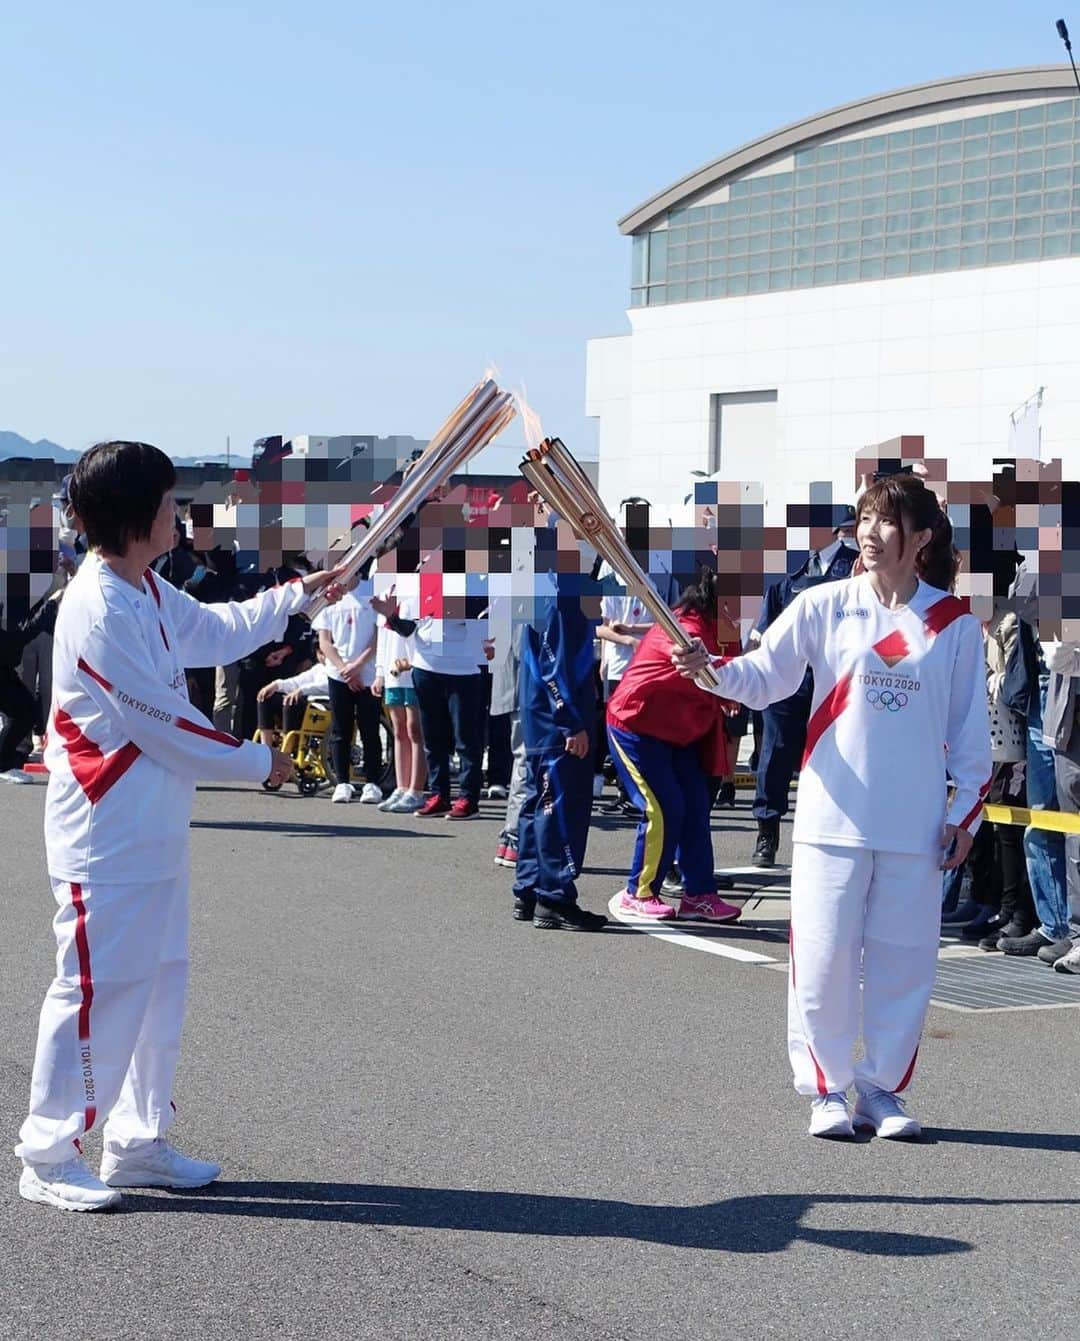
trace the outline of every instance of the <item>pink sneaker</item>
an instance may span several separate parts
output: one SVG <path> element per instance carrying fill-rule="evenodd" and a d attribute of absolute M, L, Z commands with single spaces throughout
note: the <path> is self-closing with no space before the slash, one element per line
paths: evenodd
<path fill-rule="evenodd" d="M 651 896 L 643 899 L 633 896 L 624 890 L 620 896 L 619 907 L 621 912 L 646 920 L 655 921 L 673 920 L 676 916 L 676 910 L 661 900 Z"/>
<path fill-rule="evenodd" d="M 688 895 L 684 893 L 679 904 L 678 915 L 681 919 L 718 923 L 735 922 L 740 916 L 742 911 L 740 907 L 727 903 L 717 894 Z"/>

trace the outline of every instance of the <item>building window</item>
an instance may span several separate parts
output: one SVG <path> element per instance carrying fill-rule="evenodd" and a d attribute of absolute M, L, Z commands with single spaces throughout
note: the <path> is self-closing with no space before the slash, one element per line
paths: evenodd
<path fill-rule="evenodd" d="M 1061 98 L 1008 111 L 963 117 L 938 124 L 822 144 L 795 153 L 794 170 L 732 181 L 727 202 L 672 209 L 666 227 L 633 237 L 631 304 L 638 306 L 837 283 L 1080 254 L 1080 99 Z"/>

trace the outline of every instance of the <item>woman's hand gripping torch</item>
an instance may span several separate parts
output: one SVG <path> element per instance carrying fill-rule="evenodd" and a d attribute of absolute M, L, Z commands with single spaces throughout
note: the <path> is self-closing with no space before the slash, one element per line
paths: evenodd
<path fill-rule="evenodd" d="M 547 438 L 529 452 L 518 468 L 549 507 L 568 522 L 596 551 L 623 581 L 627 588 L 645 607 L 674 644 L 688 656 L 701 652 L 705 660 L 697 665 L 692 677 L 710 693 L 718 688 L 718 680 L 703 648 L 682 626 L 669 608 L 656 593 L 612 517 L 607 512 L 591 481 L 559 438 Z"/>

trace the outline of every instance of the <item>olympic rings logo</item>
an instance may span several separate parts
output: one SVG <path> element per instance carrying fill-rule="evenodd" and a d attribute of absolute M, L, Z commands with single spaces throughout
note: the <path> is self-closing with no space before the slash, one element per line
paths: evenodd
<path fill-rule="evenodd" d="M 894 692 L 890 690 L 884 690 L 868 689 L 866 693 L 866 700 L 878 711 L 888 711 L 894 713 L 906 707 L 909 701 L 907 694 L 902 692 Z"/>

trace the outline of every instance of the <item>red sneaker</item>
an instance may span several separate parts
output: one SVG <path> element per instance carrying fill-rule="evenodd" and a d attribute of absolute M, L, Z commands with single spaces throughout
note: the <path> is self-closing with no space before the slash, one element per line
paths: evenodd
<path fill-rule="evenodd" d="M 459 796 L 448 809 L 446 817 L 450 820 L 464 820 L 473 818 L 479 811 L 477 802 L 468 798 Z"/>
<path fill-rule="evenodd" d="M 448 799 L 437 794 L 429 797 L 419 809 L 415 812 L 418 816 L 425 817 L 445 815 L 452 809 Z"/>

